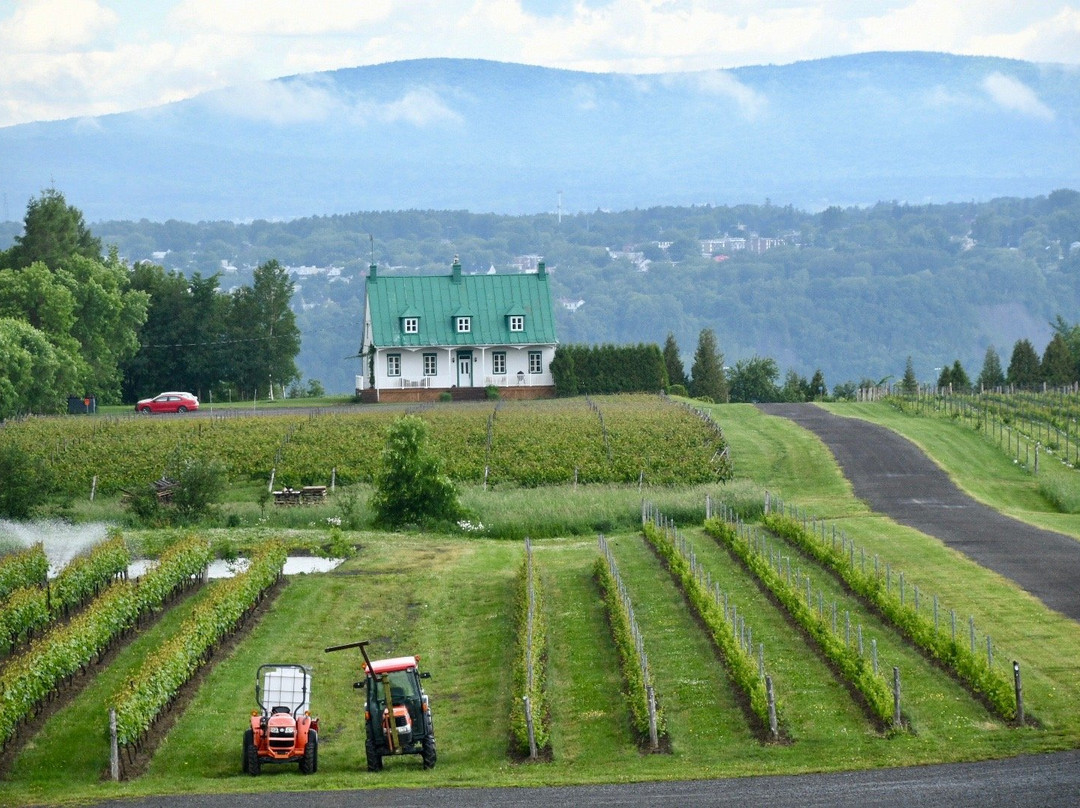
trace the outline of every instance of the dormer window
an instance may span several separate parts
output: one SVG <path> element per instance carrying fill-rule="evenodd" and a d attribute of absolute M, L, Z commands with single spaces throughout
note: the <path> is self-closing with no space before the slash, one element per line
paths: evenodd
<path fill-rule="evenodd" d="M 404 317 L 402 320 L 402 329 L 404 334 L 417 334 L 419 329 L 419 317 Z"/>
<path fill-rule="evenodd" d="M 456 333 L 467 333 L 471 332 L 471 317 L 467 316 L 457 316 L 455 319 Z"/>
<path fill-rule="evenodd" d="M 512 332 L 522 332 L 524 329 L 524 315 L 510 315 L 508 319 L 509 321 L 509 330 Z"/>

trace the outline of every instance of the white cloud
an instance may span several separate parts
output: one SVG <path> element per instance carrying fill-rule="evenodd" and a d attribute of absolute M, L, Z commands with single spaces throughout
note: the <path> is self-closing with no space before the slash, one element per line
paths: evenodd
<path fill-rule="evenodd" d="M 342 95 L 332 83 L 318 78 L 295 80 L 251 83 L 216 92 L 206 97 L 206 103 L 222 112 L 245 119 L 279 125 L 342 122 L 361 127 L 376 122 L 385 124 L 402 122 L 421 127 L 443 123 L 458 123 L 461 119 L 434 90 L 419 88 L 408 91 L 399 98 L 385 103 L 351 99 Z"/>
<path fill-rule="evenodd" d="M 15 12 L 9 18 L 0 20 L 0 50 L 10 54 L 45 52 L 59 53 L 89 45 L 103 32 L 115 26 L 120 20 L 115 13 L 94 0 L 23 0 L 16 4 Z"/>
<path fill-rule="evenodd" d="M 767 97 L 740 82 L 730 73 L 725 71 L 710 71 L 691 74 L 683 79 L 693 82 L 700 91 L 717 96 L 729 98 L 735 101 L 743 117 L 752 120 L 758 117 L 765 109 L 767 105 Z"/>
<path fill-rule="evenodd" d="M 991 74 L 983 81 L 982 86 L 984 90 L 995 104 L 1007 110 L 1017 112 L 1026 116 L 1047 120 L 1051 120 L 1055 117 L 1053 110 L 1043 103 L 1031 88 L 1014 78 L 996 72 Z"/>
<path fill-rule="evenodd" d="M 303 4 L 290 0 L 231 0 L 223 4 L 220 0 L 181 0 L 169 14 L 169 24 L 180 26 L 196 31 L 235 35 L 312 36 L 362 31 L 363 27 L 386 18 L 390 13 L 393 5 L 391 0 L 363 0 L 359 2 L 343 2 L 339 0 L 304 0 Z"/>
<path fill-rule="evenodd" d="M 872 50 L 930 50 L 1080 64 L 1080 0 L 948 0 L 876 0 L 872 3 L 837 0 L 356 0 L 59 0 L 0 0 L 0 126 L 27 121 L 115 112 L 187 98 L 209 90 L 286 76 L 408 59 L 439 57 L 479 58 L 597 72 L 641 73 L 711 71 L 751 64 L 783 63 Z M 398 99 L 397 116 L 447 120 L 453 111 L 417 99 Z M 763 100 L 732 84 L 718 84 L 716 91 L 734 98 L 745 115 L 761 114 Z M 298 109 L 316 110 L 318 98 L 311 96 Z"/>

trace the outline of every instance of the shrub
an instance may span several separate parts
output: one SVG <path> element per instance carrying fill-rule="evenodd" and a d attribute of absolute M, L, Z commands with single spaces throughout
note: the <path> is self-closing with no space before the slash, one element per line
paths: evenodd
<path fill-rule="evenodd" d="M 456 488 L 448 476 L 443 473 L 440 460 L 429 451 L 427 444 L 428 427 L 425 421 L 417 416 L 409 415 L 400 418 L 391 425 L 376 477 L 372 504 L 376 526 L 393 528 L 409 524 L 426 524 L 454 522 L 465 515 L 459 503 Z"/>
<path fill-rule="evenodd" d="M 0 516 L 18 519 L 30 518 L 33 509 L 43 503 L 51 486 L 50 472 L 43 457 L 29 457 L 16 446 L 0 446 L 0 480 L 5 481 L 0 487 Z"/>

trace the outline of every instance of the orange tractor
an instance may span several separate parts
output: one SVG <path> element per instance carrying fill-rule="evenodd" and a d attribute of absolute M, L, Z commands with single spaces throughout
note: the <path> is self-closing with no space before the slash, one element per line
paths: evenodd
<path fill-rule="evenodd" d="M 381 771 L 385 755 L 420 754 L 424 769 L 432 769 L 436 764 L 436 745 L 429 699 L 421 684 L 422 679 L 430 678 L 430 673 L 419 671 L 420 656 L 407 656 L 371 661 L 366 651 L 367 641 L 326 648 L 326 652 L 358 647 L 363 655 L 365 680 L 354 683 L 354 688 L 365 690 L 366 759 L 368 771 Z"/>
<path fill-rule="evenodd" d="M 249 728 L 244 733 L 242 766 L 245 773 L 258 777 L 263 763 L 299 763 L 299 771 L 306 775 L 317 771 L 318 741 L 318 719 L 310 716 L 310 669 L 294 664 L 268 664 L 259 667 L 256 677 L 256 700 L 261 710 L 252 711 Z"/>

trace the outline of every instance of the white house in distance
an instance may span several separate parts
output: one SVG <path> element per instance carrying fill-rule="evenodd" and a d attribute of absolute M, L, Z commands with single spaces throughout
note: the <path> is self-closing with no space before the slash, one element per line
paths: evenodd
<path fill-rule="evenodd" d="M 554 396 L 555 389 L 550 367 L 557 343 L 552 301 L 545 264 L 540 262 L 536 273 L 463 275 L 456 256 L 449 276 L 379 276 L 376 265 L 371 265 L 366 283 L 362 348 L 363 374 L 356 377 L 356 393 L 364 402 L 433 401 L 449 391 L 455 400 L 483 399 L 489 386 L 498 386 L 501 398 L 538 398 Z"/>

